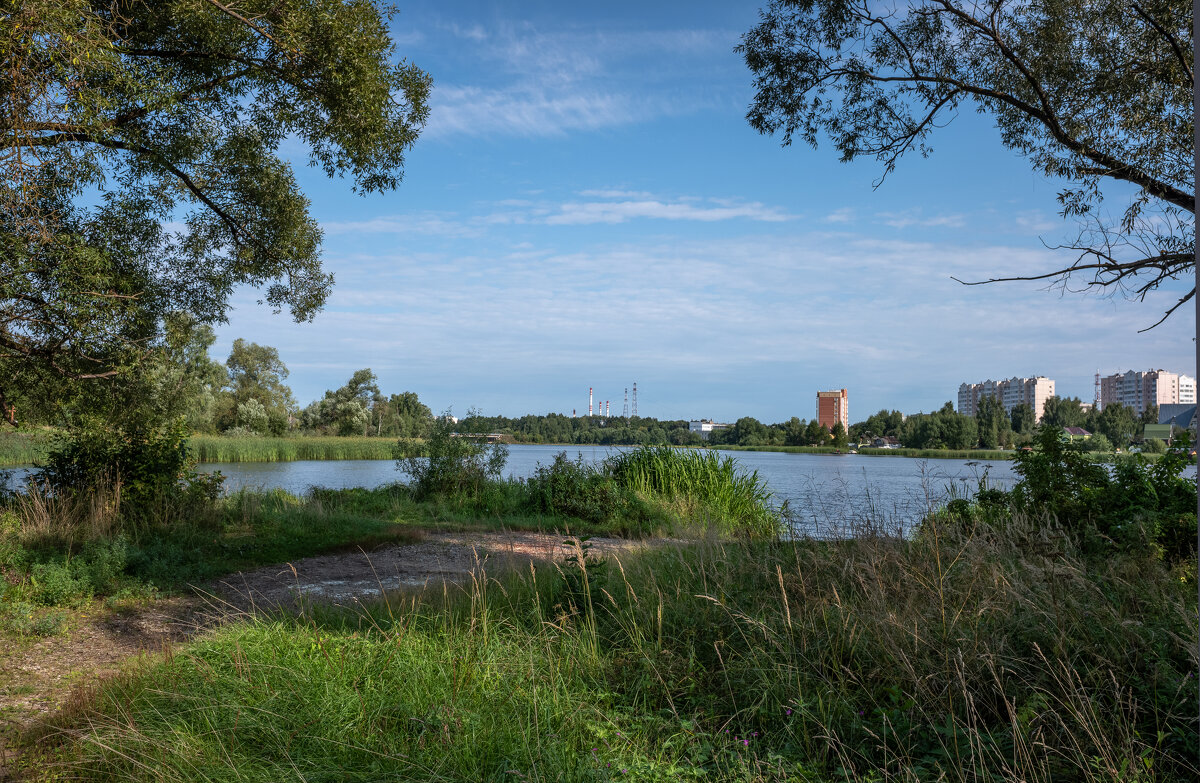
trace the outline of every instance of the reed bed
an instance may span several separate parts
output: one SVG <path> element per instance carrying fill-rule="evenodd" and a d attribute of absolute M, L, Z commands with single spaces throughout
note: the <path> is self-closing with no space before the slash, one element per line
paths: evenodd
<path fill-rule="evenodd" d="M 713 522 L 722 532 L 764 537 L 777 536 L 781 529 L 780 509 L 773 509 L 771 501 L 772 495 L 756 471 L 746 471 L 733 458 L 708 451 L 667 447 L 645 447 L 617 454 L 606 460 L 604 467 L 618 485 L 649 498 L 686 503 L 696 511 L 712 514 L 714 518 L 705 521 Z"/>
<path fill-rule="evenodd" d="M 284 437 L 230 437 L 203 435 L 195 435 L 188 439 L 188 447 L 200 462 L 278 462 L 308 460 L 381 460 L 394 458 L 396 441 L 392 438 L 340 436 Z"/>
<path fill-rule="evenodd" d="M 51 435 L 39 432 L 5 432 L 0 434 L 0 466 L 20 466 L 33 464 L 44 459 L 52 442 Z"/>

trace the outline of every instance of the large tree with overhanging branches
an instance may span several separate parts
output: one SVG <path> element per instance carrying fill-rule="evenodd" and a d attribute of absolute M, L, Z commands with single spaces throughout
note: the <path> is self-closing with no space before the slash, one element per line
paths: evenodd
<path fill-rule="evenodd" d="M 399 184 L 406 155 L 427 117 L 430 80 L 418 67 L 397 59 L 386 27 L 391 10 L 372 0 L 7 0 L 0 10 L 0 406 L 33 391 L 52 396 L 105 377 L 119 383 L 162 355 L 168 319 L 179 313 L 198 326 L 223 320 L 230 294 L 237 286 L 255 286 L 267 304 L 300 320 L 312 318 L 329 295 L 332 278 L 321 266 L 321 232 L 280 148 L 284 141 L 306 147 L 310 162 L 363 194 L 391 190 Z"/>
<path fill-rule="evenodd" d="M 1189 274 L 1193 267 L 1194 210 L 1191 5 L 1180 0 L 919 0 L 898 3 L 867 0 L 776 0 L 761 12 L 760 23 L 744 35 L 739 49 L 753 74 L 757 91 L 747 119 L 760 132 L 781 134 L 785 146 L 798 138 L 814 146 L 828 137 L 846 162 L 865 155 L 879 160 L 885 177 L 906 153 L 928 154 L 928 138 L 963 109 L 974 109 L 995 119 L 1004 145 L 1023 154 L 1038 171 L 1063 183 L 1059 196 L 1063 215 L 1081 220 L 1078 239 L 1059 248 L 1069 253 L 1064 262 L 1014 278 L 1123 294 L 1140 299 L 1166 283 Z M 1124 182 L 1132 196 L 1113 214 L 1102 205 L 1106 186 Z M 1194 287 L 1185 285 L 1164 319 L 1195 295 Z"/>

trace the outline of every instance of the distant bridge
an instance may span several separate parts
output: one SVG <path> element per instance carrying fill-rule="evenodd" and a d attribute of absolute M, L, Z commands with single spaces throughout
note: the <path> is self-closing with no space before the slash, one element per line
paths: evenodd
<path fill-rule="evenodd" d="M 498 443 L 503 441 L 511 436 L 504 433 L 495 432 L 491 433 L 463 433 L 453 432 L 450 437 L 461 438 L 466 438 L 474 440 L 482 440 L 491 443 Z"/>

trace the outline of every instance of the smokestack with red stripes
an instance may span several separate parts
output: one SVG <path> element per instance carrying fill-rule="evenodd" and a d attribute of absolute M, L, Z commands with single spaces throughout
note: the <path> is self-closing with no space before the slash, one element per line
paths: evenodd
<path fill-rule="evenodd" d="M 589 387 L 589 417 L 593 416 L 593 391 L 592 387 Z"/>

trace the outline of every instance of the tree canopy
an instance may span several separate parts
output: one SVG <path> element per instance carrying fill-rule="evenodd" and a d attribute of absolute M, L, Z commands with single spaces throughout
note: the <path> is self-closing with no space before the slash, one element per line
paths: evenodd
<path fill-rule="evenodd" d="M 51 376 L 79 380 L 118 376 L 163 347 L 165 318 L 183 312 L 203 324 L 223 320 L 229 295 L 237 285 L 257 286 L 268 305 L 306 320 L 321 308 L 333 282 L 320 260 L 321 233 L 279 147 L 286 138 L 308 148 L 309 161 L 330 176 L 347 176 L 357 192 L 387 191 L 400 183 L 405 156 L 427 118 L 430 80 L 418 67 L 395 59 L 382 3 L 365 0 L 17 0 L 0 8 L 0 260 L 0 404 Z"/>
<path fill-rule="evenodd" d="M 1129 294 L 1137 299 L 1192 270 L 1194 224 L 1191 5 L 1180 0 L 997 0 L 981 3 L 959 0 L 917 0 L 900 4 L 860 0 L 773 0 L 738 47 L 755 78 L 756 95 L 747 115 L 752 126 L 764 133 L 781 133 L 785 146 L 798 138 L 816 147 L 821 137 L 829 137 L 846 162 L 865 155 L 882 162 L 885 177 L 906 153 L 929 154 L 928 137 L 967 107 L 993 117 L 1004 145 L 1025 156 L 1037 171 L 1064 182 L 1059 198 L 1063 215 L 1082 219 L 1078 240 L 1064 247 L 1075 260 L 1059 268 L 1010 279 L 1036 279 Z M 1132 184 L 1136 192 L 1119 217 L 1109 219 L 1100 208 L 1106 181 Z M 1168 310 L 1164 318 L 1194 295 L 1193 287 Z"/>

